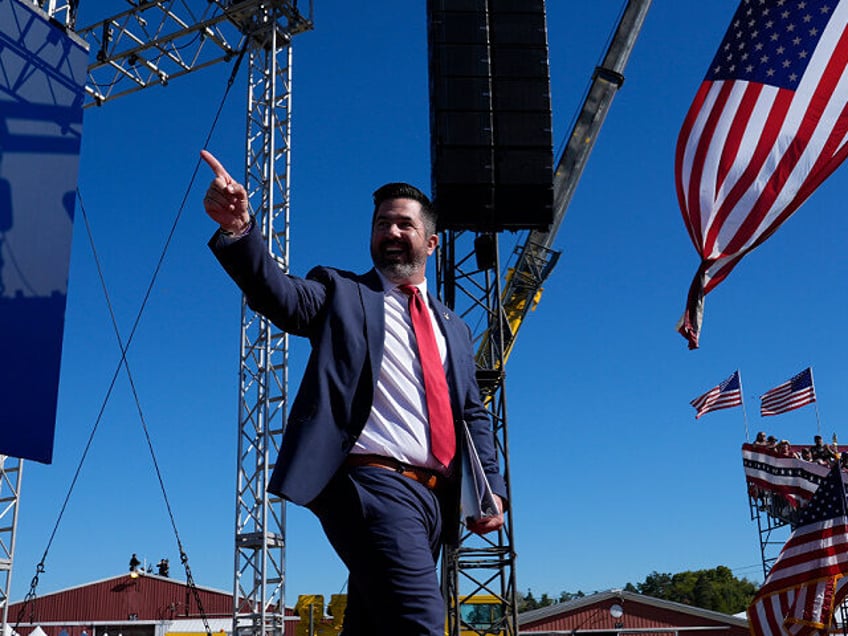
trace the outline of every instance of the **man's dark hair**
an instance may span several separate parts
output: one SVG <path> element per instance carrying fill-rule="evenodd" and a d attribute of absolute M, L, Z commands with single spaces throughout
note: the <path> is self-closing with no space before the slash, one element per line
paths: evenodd
<path fill-rule="evenodd" d="M 437 221 L 437 215 L 429 198 L 421 191 L 417 188 L 409 184 L 401 182 L 383 184 L 382 186 L 373 192 L 374 211 L 372 217 L 372 225 L 378 209 L 383 202 L 390 200 L 401 198 L 410 199 L 419 202 L 421 206 L 421 212 L 426 231 L 428 235 L 436 233 Z"/>

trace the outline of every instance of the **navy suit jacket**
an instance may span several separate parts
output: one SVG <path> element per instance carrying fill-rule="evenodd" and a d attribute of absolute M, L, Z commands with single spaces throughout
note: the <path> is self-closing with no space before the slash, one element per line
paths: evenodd
<path fill-rule="evenodd" d="M 248 236 L 232 242 L 221 240 L 219 232 L 208 242 L 215 256 L 244 293 L 248 305 L 288 333 L 309 338 L 312 348 L 302 381 L 291 407 L 280 450 L 268 487 L 268 491 L 305 506 L 317 497 L 341 466 L 362 430 L 370 412 L 384 346 L 385 314 L 382 282 L 374 269 L 363 275 L 317 266 L 304 279 L 284 274 L 269 252 L 255 223 Z M 429 300 L 446 340 L 448 355 L 446 372 L 456 426 L 465 420 L 494 492 L 506 499 L 505 483 L 499 473 L 489 415 L 482 402 L 475 376 L 475 367 L 469 328 L 460 318 L 432 296 Z M 445 509 L 446 513 L 457 519 L 458 511 Z M 462 443 L 464 435 L 457 435 L 458 443 Z"/>

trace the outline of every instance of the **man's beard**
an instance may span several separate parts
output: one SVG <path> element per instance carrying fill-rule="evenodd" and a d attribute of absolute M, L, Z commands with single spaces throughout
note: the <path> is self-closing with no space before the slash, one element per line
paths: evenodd
<path fill-rule="evenodd" d="M 417 254 L 412 251 L 409 246 L 405 244 L 401 245 L 404 251 L 403 253 L 396 256 L 388 256 L 384 254 L 384 248 L 388 242 L 385 242 L 376 248 L 371 248 L 371 254 L 374 265 L 388 279 L 394 281 L 403 281 L 407 280 L 420 271 L 426 265 L 426 256 L 422 254 Z"/>

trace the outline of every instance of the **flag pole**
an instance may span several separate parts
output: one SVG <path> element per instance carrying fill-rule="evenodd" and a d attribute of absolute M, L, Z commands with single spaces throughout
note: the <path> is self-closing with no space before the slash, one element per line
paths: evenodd
<path fill-rule="evenodd" d="M 813 401 L 817 424 L 817 434 L 821 436 L 822 432 L 821 423 L 819 412 L 817 404 L 817 395 Z M 815 397 L 815 387 L 812 366 L 809 366 L 810 374 L 811 384 L 813 391 Z"/>
<path fill-rule="evenodd" d="M 744 394 L 742 386 L 741 371 L 737 370 L 737 375 L 739 379 L 740 394 L 744 425 L 745 431 L 745 435 L 746 443 L 750 443 L 749 429 L 747 415 L 744 400 Z"/>

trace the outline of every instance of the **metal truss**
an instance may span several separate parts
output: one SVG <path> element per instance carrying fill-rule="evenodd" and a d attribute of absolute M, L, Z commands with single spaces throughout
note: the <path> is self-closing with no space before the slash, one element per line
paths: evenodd
<path fill-rule="evenodd" d="M 89 45 L 94 58 L 89 67 L 86 91 L 91 100 L 86 106 L 97 105 L 153 85 L 164 85 L 175 78 L 232 58 L 244 49 L 248 60 L 248 99 L 245 184 L 251 209 L 268 242 L 268 248 L 283 269 L 288 271 L 290 148 L 291 40 L 294 35 L 312 28 L 313 0 L 265 0 L 223 1 L 219 0 L 128 0 L 128 10 L 76 31 Z M 282 635 L 285 608 L 285 508 L 282 501 L 267 494 L 267 483 L 279 449 L 287 408 L 288 337 L 243 304 L 241 329 L 238 460 L 236 496 L 234 596 L 234 634 L 257 636 Z M 39 0 L 35 4 L 71 29 L 75 28 L 77 0 Z M 1 483 L 13 486 L 12 509 L 16 511 L 17 492 L 12 470 L 3 467 Z M 0 568 L 11 571 L 11 544 L 7 560 L 0 560 Z"/>
<path fill-rule="evenodd" d="M 447 305 L 451 307 L 471 326 L 475 341 L 484 353 L 478 355 L 478 381 L 491 417 L 495 445 L 507 486 L 507 498 L 511 499 L 506 403 L 503 371 L 506 353 L 502 346 L 505 341 L 504 330 L 508 325 L 501 301 L 501 287 L 497 235 L 448 231 L 443 234 L 443 247 L 440 253 L 437 277 L 439 291 Z M 502 530 L 481 537 L 462 529 L 461 540 L 456 548 L 446 548 L 443 557 L 443 583 L 447 605 L 449 636 L 457 636 L 461 633 L 476 633 L 471 626 L 461 623 L 460 601 L 463 596 L 492 595 L 501 602 L 501 624 L 490 627 L 487 631 L 512 636 L 518 635 L 514 545 L 512 513 L 507 509 Z"/>
<path fill-rule="evenodd" d="M 32 4 L 38 7 L 52 18 L 64 25 L 72 29 L 75 23 L 78 4 L 78 0 L 32 0 Z"/>
<path fill-rule="evenodd" d="M 167 85 L 169 81 L 223 61 L 228 61 L 240 51 L 246 36 L 264 30 L 265 14 L 277 11 L 284 13 L 287 32 L 294 34 L 311 28 L 311 0 L 307 18 L 299 13 L 297 0 L 269 2 L 265 0 L 244 0 L 239 2 L 183 0 L 128 0 L 129 7 L 126 11 L 77 30 L 90 46 L 94 58 L 89 66 L 86 92 L 90 99 L 87 105 L 100 105 L 112 99 L 155 85 Z M 68 26 L 73 27 L 76 21 L 76 0 L 61 5 L 61 0 L 42 0 L 45 5 L 53 5 Z"/>
<path fill-rule="evenodd" d="M 239 428 L 239 469 L 237 492 L 235 588 L 235 616 L 250 617 L 247 622 L 234 624 L 234 633 L 255 635 L 282 634 L 285 608 L 285 503 L 267 492 L 267 486 L 274 460 L 278 455 L 287 411 L 288 337 L 265 318 L 242 304 L 241 380 Z M 290 41 L 293 33 L 286 26 L 291 20 L 284 6 L 268 9 L 262 17 L 264 27 L 253 32 L 249 59 L 248 114 L 245 182 L 251 207 L 267 241 L 268 247 L 283 271 L 288 271 L 289 237 L 289 218 L 291 55 Z"/>
<path fill-rule="evenodd" d="M 766 492 L 751 492 L 749 496 L 749 504 L 751 519 L 757 522 L 761 557 L 764 579 L 766 578 L 786 541 L 786 533 L 794 527 L 794 523 L 797 518 L 797 512 L 790 508 L 788 502 L 776 493 Z M 780 535 L 776 540 L 772 535 L 776 533 Z"/>
<path fill-rule="evenodd" d="M 445 232 L 439 275 L 439 285 L 445 301 L 471 324 L 477 346 L 478 378 L 492 417 L 494 437 L 500 455 L 509 493 L 510 480 L 504 372 L 506 361 L 524 318 L 539 300 L 543 284 L 557 263 L 560 254 L 551 248 L 613 99 L 624 80 L 623 72 L 652 0 L 628 0 L 602 63 L 598 66 L 569 140 L 554 172 L 554 220 L 549 230 L 531 230 L 516 255 L 515 265 L 507 272 L 501 291 L 500 266 L 496 234 L 472 234 L 468 232 Z M 461 595 L 489 594 L 499 598 L 503 606 L 501 631 L 508 635 L 518 634 L 512 518 L 507 511 L 504 527 L 496 541 L 465 534 L 458 549 L 446 551 L 443 570 L 448 602 L 448 635 L 455 636 L 470 626 L 461 625 L 459 606 Z"/>
<path fill-rule="evenodd" d="M 23 465 L 23 460 L 0 455 L 0 612 L 2 612 L 2 626 L 7 626 L 13 559 L 14 552 L 20 489 Z"/>

